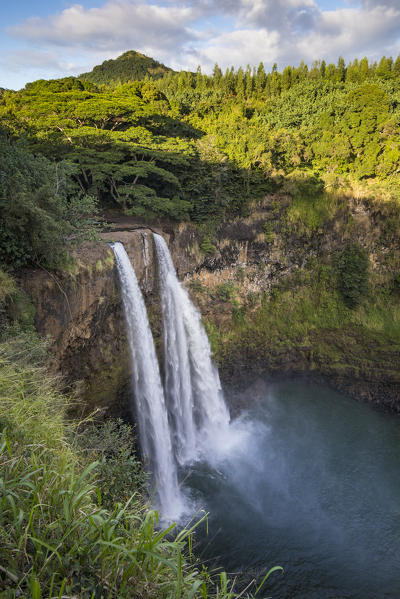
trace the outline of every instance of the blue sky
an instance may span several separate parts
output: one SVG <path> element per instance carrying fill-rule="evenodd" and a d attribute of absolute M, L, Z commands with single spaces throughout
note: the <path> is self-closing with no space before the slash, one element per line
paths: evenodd
<path fill-rule="evenodd" d="M 204 71 L 209 72 L 217 61 L 221 67 L 255 65 L 262 61 L 268 69 L 276 61 L 280 66 L 318 59 L 336 62 L 340 54 L 347 60 L 366 56 L 375 60 L 384 54 L 396 56 L 400 53 L 400 0 L 80 0 L 70 2 L 66 0 L 15 0 L 3 8 L 0 29 L 0 87 L 16 89 L 37 78 L 47 78 L 78 74 L 109 58 L 113 58 L 129 49 L 135 49 L 155 58 L 174 68 L 196 69 L 199 63 Z"/>

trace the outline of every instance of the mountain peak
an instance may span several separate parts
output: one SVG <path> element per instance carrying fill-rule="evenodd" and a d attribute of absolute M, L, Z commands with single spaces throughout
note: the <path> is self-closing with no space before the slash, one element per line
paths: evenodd
<path fill-rule="evenodd" d="M 100 65 L 95 66 L 92 71 L 80 75 L 79 78 L 97 84 L 125 83 L 131 81 L 144 79 L 146 75 L 152 78 L 157 79 L 162 77 L 168 72 L 173 72 L 170 68 L 152 58 L 133 50 L 128 50 L 115 59 L 106 60 Z"/>

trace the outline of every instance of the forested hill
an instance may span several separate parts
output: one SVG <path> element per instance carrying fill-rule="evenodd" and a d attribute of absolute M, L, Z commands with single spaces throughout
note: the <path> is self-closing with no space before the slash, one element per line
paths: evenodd
<path fill-rule="evenodd" d="M 262 64 L 255 69 L 229 69 L 224 73 L 216 66 L 211 76 L 198 72 L 169 72 L 162 77 L 106 86 L 75 78 L 32 82 L 19 92 L 5 91 L 0 95 L 0 124 L 5 134 L 1 142 L 2 201 L 0 207 L 0 256 L 4 262 L 15 266 L 28 262 L 54 259 L 60 253 L 47 251 L 52 238 L 59 238 L 66 222 L 76 231 L 81 218 L 96 202 L 100 210 L 114 208 L 145 219 L 168 218 L 205 223 L 215 222 L 223 218 L 249 214 L 254 203 L 272 191 L 288 195 L 293 199 L 292 217 L 306 222 L 305 227 L 317 229 L 336 211 L 333 195 L 357 194 L 382 202 L 385 211 L 400 204 L 400 60 L 385 58 L 371 65 L 366 58 L 346 65 L 341 58 L 336 65 L 317 62 L 310 68 L 303 64 L 266 73 Z M 398 230 L 398 217 L 391 215 L 393 234 Z"/>
<path fill-rule="evenodd" d="M 173 70 L 157 61 L 138 52 L 132 50 L 124 53 L 117 58 L 104 61 L 101 65 L 95 66 L 92 71 L 79 75 L 80 79 L 89 81 L 96 84 L 107 84 L 124 83 L 136 80 L 142 80 L 147 76 L 153 79 L 158 79 L 168 72 Z"/>

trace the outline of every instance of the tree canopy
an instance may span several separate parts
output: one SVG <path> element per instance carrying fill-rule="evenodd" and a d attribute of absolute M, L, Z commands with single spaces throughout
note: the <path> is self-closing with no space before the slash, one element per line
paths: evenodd
<path fill-rule="evenodd" d="M 287 66 L 280 73 L 275 65 L 268 74 L 261 62 L 257 68 L 226 69 L 225 74 L 216 64 L 212 75 L 204 75 L 199 67 L 196 72 L 162 70 L 149 58 L 129 51 L 114 61 L 108 61 L 96 68 L 107 75 L 97 79 L 86 77 L 32 82 L 19 92 L 3 91 L 0 96 L 0 122 L 10 140 L 24 139 L 24 149 L 35 160 L 47 160 L 45 170 L 58 166 L 79 198 L 94 197 L 102 209 L 115 208 L 143 218 L 189 219 L 201 222 L 219 217 L 246 214 L 252 201 L 277 188 L 294 174 L 298 181 L 320 179 L 315 194 L 327 177 L 346 184 L 347 180 L 377 182 L 397 190 L 400 165 L 399 125 L 400 121 L 400 59 L 383 58 L 372 65 L 366 58 L 346 64 L 341 57 L 335 65 L 316 60 L 312 65 Z M 134 62 L 138 70 L 123 70 Z"/>

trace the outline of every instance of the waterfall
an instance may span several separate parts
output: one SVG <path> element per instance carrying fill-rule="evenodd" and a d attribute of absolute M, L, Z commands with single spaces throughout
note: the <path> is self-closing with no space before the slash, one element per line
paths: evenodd
<path fill-rule="evenodd" d="M 208 453 L 212 446 L 217 452 L 219 440 L 224 447 L 229 434 L 229 412 L 224 401 L 218 371 L 212 360 L 210 345 L 198 311 L 192 303 L 187 292 L 178 280 L 167 244 L 161 236 L 154 234 L 154 238 L 159 268 L 159 280 L 162 309 L 165 365 L 165 396 L 163 389 L 152 335 L 143 298 L 131 263 L 122 243 L 112 244 L 120 279 L 122 298 L 126 320 L 128 338 L 132 359 L 134 407 L 138 423 L 141 447 L 153 477 L 156 502 L 164 519 L 177 519 L 185 513 L 186 506 L 178 485 L 177 466 L 187 464 Z"/>
<path fill-rule="evenodd" d="M 228 429 L 229 421 L 229 413 L 224 401 L 218 371 L 211 358 L 211 350 L 207 335 L 201 321 L 201 315 L 191 301 L 187 292 L 178 280 L 168 247 L 164 239 L 160 235 L 154 234 L 159 270 L 159 279 L 163 317 L 166 397 L 176 456 L 180 464 L 193 460 L 202 447 L 207 447 L 208 443 Z"/>
<path fill-rule="evenodd" d="M 174 461 L 166 406 L 153 339 L 148 320 L 145 304 L 131 263 L 123 245 L 118 242 L 112 245 L 116 260 L 121 286 L 121 291 L 126 321 L 128 338 L 132 359 L 134 406 L 139 428 L 140 441 L 143 454 L 147 460 L 155 488 L 155 503 L 158 504 L 163 517 L 177 520 L 184 510 L 184 504 L 178 485 L 176 465 Z"/>

